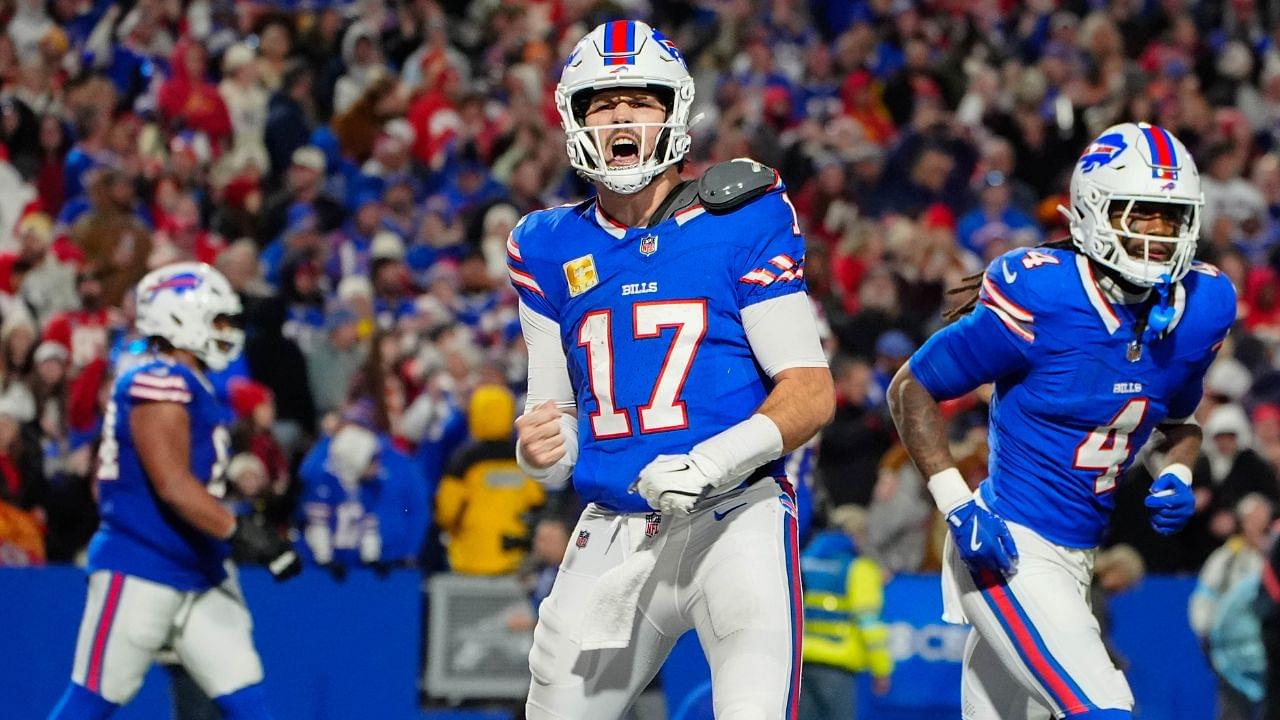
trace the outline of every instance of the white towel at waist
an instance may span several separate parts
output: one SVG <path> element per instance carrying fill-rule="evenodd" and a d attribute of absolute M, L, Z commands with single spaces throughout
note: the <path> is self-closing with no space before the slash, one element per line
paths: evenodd
<path fill-rule="evenodd" d="M 626 648 L 629 643 L 636 617 L 640 593 L 656 565 L 656 549 L 643 545 L 632 556 L 600 576 L 592 590 L 586 605 L 589 609 L 581 627 L 581 647 L 583 651 Z"/>

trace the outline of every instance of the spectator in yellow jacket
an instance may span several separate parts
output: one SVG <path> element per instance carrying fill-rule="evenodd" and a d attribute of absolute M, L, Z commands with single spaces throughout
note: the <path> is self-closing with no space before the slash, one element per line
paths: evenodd
<path fill-rule="evenodd" d="M 852 505 L 835 508 L 830 517 L 831 528 L 815 535 L 801 555 L 805 616 L 802 688 L 799 712 L 800 720 L 852 719 L 856 711 L 855 674 L 871 672 L 873 691 L 880 695 L 888 692 L 893 663 L 887 647 L 887 629 L 880 620 L 883 603 L 884 572 L 875 561 L 859 552 L 865 541 L 867 517 L 865 509 Z"/>
<path fill-rule="evenodd" d="M 498 575 L 516 572 L 526 554 L 529 546 L 529 530 L 525 516 L 545 501 L 543 486 L 524 475 L 516 464 L 513 425 L 515 417 L 515 398 L 506 387 L 494 384 L 477 386 L 470 399 L 468 417 L 471 440 L 455 454 L 438 490 L 436 519 L 445 536 L 448 557 L 453 571 L 471 575 Z"/>

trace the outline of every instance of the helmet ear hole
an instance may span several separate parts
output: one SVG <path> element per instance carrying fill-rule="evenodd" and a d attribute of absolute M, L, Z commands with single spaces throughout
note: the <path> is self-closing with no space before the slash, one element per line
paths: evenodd
<path fill-rule="evenodd" d="M 585 119 L 593 92 L 590 88 L 579 92 L 573 95 L 570 101 L 571 111 L 576 122 L 580 125 L 585 124 Z"/>

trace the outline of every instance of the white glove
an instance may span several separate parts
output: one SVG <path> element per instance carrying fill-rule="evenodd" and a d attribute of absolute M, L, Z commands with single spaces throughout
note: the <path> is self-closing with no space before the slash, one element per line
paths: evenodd
<path fill-rule="evenodd" d="M 777 425 L 765 415 L 755 414 L 747 419 L 693 446 L 689 453 L 680 455 L 659 455 L 640 472 L 634 487 L 651 506 L 665 514 L 677 510 L 687 515 L 699 499 L 718 490 L 740 483 L 759 467 L 781 456 L 784 443 Z"/>
<path fill-rule="evenodd" d="M 363 531 L 360 541 L 359 550 L 361 563 L 373 563 L 381 560 L 382 546 L 382 541 L 380 533 L 380 525 L 376 516 L 366 516 Z"/>
<path fill-rule="evenodd" d="M 706 456 L 696 452 L 678 455 L 659 455 L 641 471 L 636 487 L 640 495 L 655 509 L 665 515 L 676 512 L 688 514 L 697 502 L 708 492 L 721 486 L 726 479 L 722 470 Z"/>

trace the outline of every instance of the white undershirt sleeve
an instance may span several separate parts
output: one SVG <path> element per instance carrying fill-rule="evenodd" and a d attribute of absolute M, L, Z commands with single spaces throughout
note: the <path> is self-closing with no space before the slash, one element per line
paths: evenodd
<path fill-rule="evenodd" d="M 823 350 L 812 305 L 806 293 L 796 292 L 750 305 L 741 311 L 743 326 L 754 356 L 769 377 L 774 377 L 783 370 L 799 367 L 828 367 L 828 362 Z"/>
<path fill-rule="evenodd" d="M 525 412 L 550 399 L 563 409 L 572 409 L 576 407 L 575 398 L 567 367 L 567 360 L 561 343 L 559 327 L 556 322 L 529 308 L 523 301 L 519 303 L 519 317 L 528 354 L 528 389 L 525 407 Z"/>
<path fill-rule="evenodd" d="M 525 473 L 553 490 L 563 487 L 570 476 L 577 457 L 578 446 L 575 397 L 567 368 L 567 361 L 561 342 L 558 324 L 533 310 L 521 302 L 519 306 L 519 315 L 528 354 L 528 389 L 524 412 L 528 412 L 548 400 L 553 400 L 561 410 L 560 425 L 564 438 L 566 455 L 549 468 L 534 468 L 525 461 L 518 442 L 516 448 L 517 462 Z"/>

